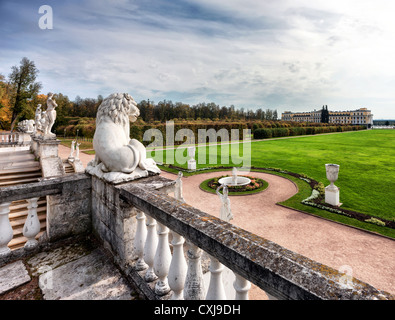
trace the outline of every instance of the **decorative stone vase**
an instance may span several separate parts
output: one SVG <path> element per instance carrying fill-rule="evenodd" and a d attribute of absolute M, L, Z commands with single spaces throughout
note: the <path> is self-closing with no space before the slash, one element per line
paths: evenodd
<path fill-rule="evenodd" d="M 327 178 L 330 182 L 330 188 L 335 188 L 334 182 L 337 181 L 338 177 L 339 169 L 340 166 L 336 164 L 325 164 L 326 170 L 326 174 Z"/>
<path fill-rule="evenodd" d="M 188 161 L 188 170 L 196 170 L 196 160 L 194 159 L 195 155 L 195 150 L 197 149 L 193 146 L 194 147 L 189 147 L 187 148 L 188 152 L 188 155 L 190 159 Z"/>
<path fill-rule="evenodd" d="M 335 164 L 327 164 L 325 165 L 326 169 L 326 174 L 327 178 L 330 182 L 329 186 L 325 187 L 325 202 L 331 205 L 336 206 L 340 206 L 341 204 L 339 200 L 339 188 L 333 184 L 336 180 L 337 182 L 339 170 L 339 165 Z"/>
<path fill-rule="evenodd" d="M 190 160 L 194 160 L 195 154 L 195 147 L 188 147 L 188 155 L 190 158 Z"/>

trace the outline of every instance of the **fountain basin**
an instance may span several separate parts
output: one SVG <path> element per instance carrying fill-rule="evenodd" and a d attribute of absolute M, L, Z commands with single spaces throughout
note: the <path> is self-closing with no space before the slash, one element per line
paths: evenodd
<path fill-rule="evenodd" d="M 235 180 L 234 177 L 225 177 L 218 180 L 218 183 L 229 186 L 241 186 L 248 185 L 251 181 L 249 178 L 245 177 L 237 176 Z"/>

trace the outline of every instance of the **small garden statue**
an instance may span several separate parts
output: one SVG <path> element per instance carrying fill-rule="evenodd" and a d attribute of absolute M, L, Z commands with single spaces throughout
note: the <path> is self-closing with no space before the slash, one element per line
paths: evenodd
<path fill-rule="evenodd" d="M 217 194 L 220 198 L 222 202 L 222 204 L 220 212 L 220 218 L 223 220 L 228 222 L 233 219 L 233 215 L 231 211 L 230 202 L 230 200 L 228 196 L 228 188 L 226 185 L 222 185 L 218 187 L 216 191 Z M 223 193 L 222 195 L 219 191 L 223 186 Z"/>
<path fill-rule="evenodd" d="M 76 154 L 75 159 L 78 160 L 79 160 L 79 147 L 81 143 L 78 143 L 77 141 L 76 146 Z"/>
<path fill-rule="evenodd" d="M 51 137 L 57 136 L 55 134 L 51 132 L 51 130 L 53 126 L 56 119 L 56 112 L 55 107 L 56 109 L 57 105 L 55 101 L 52 97 L 53 97 L 53 93 L 48 93 L 47 106 L 46 115 L 47 121 L 47 125 L 45 128 L 44 136 Z"/>
<path fill-rule="evenodd" d="M 182 181 L 181 179 L 183 175 L 184 174 L 180 171 L 179 171 L 177 179 L 176 178 L 175 190 L 174 194 L 176 199 L 181 201 L 184 202 L 186 202 L 185 201 L 182 194 Z"/>
<path fill-rule="evenodd" d="M 68 158 L 74 158 L 75 146 L 76 141 L 74 139 L 71 143 L 71 149 L 70 154 Z"/>
<path fill-rule="evenodd" d="M 42 130 L 41 119 L 41 115 L 42 111 L 41 108 L 41 104 L 38 104 L 35 113 L 35 126 L 36 132 Z"/>
<path fill-rule="evenodd" d="M 41 115 L 40 124 L 42 133 L 44 134 L 45 130 L 46 130 L 47 122 L 46 111 L 42 111 Z"/>

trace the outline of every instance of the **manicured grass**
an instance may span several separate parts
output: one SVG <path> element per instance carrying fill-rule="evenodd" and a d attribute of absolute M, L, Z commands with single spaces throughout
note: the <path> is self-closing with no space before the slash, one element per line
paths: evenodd
<path fill-rule="evenodd" d="M 79 147 L 80 151 L 83 150 L 88 149 L 93 149 L 93 145 L 92 142 L 84 141 L 77 140 L 79 141 L 77 142 L 82 144 Z M 71 144 L 73 140 L 74 139 L 68 139 L 58 138 L 61 142 L 61 144 L 70 148 L 71 148 Z"/>
<path fill-rule="evenodd" d="M 206 151 L 206 163 L 197 162 L 197 168 L 226 165 L 242 165 L 236 161 L 250 156 L 252 166 L 259 167 L 274 167 L 298 173 L 304 173 L 325 185 L 330 184 L 326 178 L 325 163 L 335 163 L 340 165 L 339 180 L 335 183 L 340 189 L 340 200 L 343 204 L 342 208 L 348 209 L 391 220 L 395 220 L 395 174 L 394 170 L 395 158 L 395 130 L 368 130 L 370 131 L 347 132 L 343 133 L 266 141 L 251 142 L 251 151 L 247 151 L 243 155 L 243 147 L 241 143 L 238 149 L 228 152 L 229 163 L 225 163 L 221 160 L 221 146 L 216 146 L 217 155 L 214 154 L 212 147 L 197 147 L 195 159 L 199 159 L 199 152 Z M 155 159 L 166 162 L 166 151 L 156 151 L 153 155 Z M 186 168 L 187 163 L 179 163 L 173 160 L 174 164 Z M 229 150 L 229 146 L 222 147 Z M 182 154 L 186 156 L 186 151 Z"/>

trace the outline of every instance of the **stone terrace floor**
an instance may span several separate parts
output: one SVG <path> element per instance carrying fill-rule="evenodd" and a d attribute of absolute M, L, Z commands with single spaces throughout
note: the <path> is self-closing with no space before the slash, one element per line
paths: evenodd
<path fill-rule="evenodd" d="M 0 300 L 120 300 L 137 300 L 142 299 L 135 290 L 112 262 L 111 257 L 100 247 L 88 239 L 82 242 L 65 244 L 49 252 L 42 252 L 26 259 L 14 262 L 0 268 Z"/>

